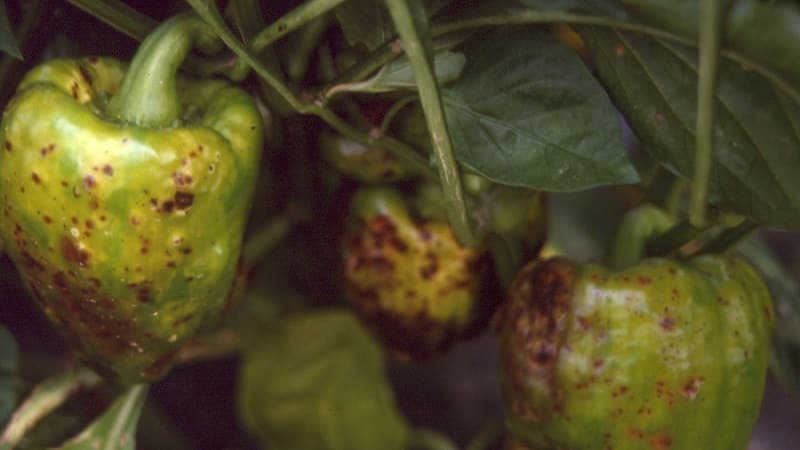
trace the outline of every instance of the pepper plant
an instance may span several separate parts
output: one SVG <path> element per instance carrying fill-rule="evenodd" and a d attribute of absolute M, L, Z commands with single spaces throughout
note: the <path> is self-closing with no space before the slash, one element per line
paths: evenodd
<path fill-rule="evenodd" d="M 10 0 L 0 4 L 0 99 L 4 108 L 0 129 L 0 302 L 0 449 L 262 448 L 267 449 L 690 449 L 748 449 L 768 381 L 794 396 L 800 393 L 800 304 L 795 253 L 800 213 L 800 7 L 795 1 L 477 0 L 173 0 L 161 2 Z M 484 409 L 477 400 L 419 415 L 407 386 L 436 396 L 423 374 L 465 351 L 494 377 L 444 369 L 435 376 L 462 387 L 479 383 L 499 407 Z M 223 420 L 193 425 L 193 405 L 213 393 Z M 444 426 L 464 410 L 473 414 L 467 426 Z M 180 399 L 183 407 L 164 411 L 171 399 Z"/>

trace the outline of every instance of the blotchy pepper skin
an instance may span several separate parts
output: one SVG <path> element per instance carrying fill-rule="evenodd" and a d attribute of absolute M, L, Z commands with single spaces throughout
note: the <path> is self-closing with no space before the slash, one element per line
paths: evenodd
<path fill-rule="evenodd" d="M 536 449 L 591 450 L 612 448 L 616 450 L 745 450 L 758 413 L 766 377 L 773 311 L 769 294 L 756 272 L 741 259 L 730 256 L 703 256 L 680 262 L 668 259 L 646 259 L 630 268 L 613 272 L 596 264 L 582 267 L 560 258 L 527 264 L 514 280 L 500 314 L 498 324 L 509 429 L 515 440 Z"/>
<path fill-rule="evenodd" d="M 219 315 L 236 272 L 242 236 L 249 209 L 262 146 L 262 119 L 247 93 L 223 81 L 177 80 L 182 113 L 179 125 L 158 128 L 142 127 L 113 121 L 105 115 L 106 101 L 118 91 L 127 66 L 117 60 L 91 58 L 76 60 L 54 60 L 36 68 L 25 77 L 4 114 L 0 134 L 0 200 L 3 213 L 0 230 L 7 251 L 39 306 L 82 356 L 124 384 L 159 378 L 168 368 L 175 352 L 205 321 Z"/>
<path fill-rule="evenodd" d="M 415 175 L 411 167 L 386 150 L 375 147 L 368 147 L 331 131 L 324 131 L 319 138 L 319 142 L 322 155 L 329 164 L 339 172 L 355 179 L 366 183 L 393 182 L 411 179 Z"/>
<path fill-rule="evenodd" d="M 411 216 L 403 199 L 396 191 L 386 188 L 370 188 L 359 191 L 353 199 L 351 207 L 352 226 L 345 237 L 343 255 L 346 292 L 369 329 L 396 355 L 405 358 L 425 358 L 444 350 L 457 339 L 479 331 L 488 321 L 494 307 L 492 289 L 497 285 L 493 280 L 488 252 L 482 248 L 467 248 L 458 243 L 449 225 L 443 221 L 418 221 Z"/>

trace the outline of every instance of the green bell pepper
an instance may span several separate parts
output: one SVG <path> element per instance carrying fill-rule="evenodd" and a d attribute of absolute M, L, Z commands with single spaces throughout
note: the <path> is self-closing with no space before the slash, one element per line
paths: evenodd
<path fill-rule="evenodd" d="M 125 384 L 156 379 L 164 374 L 181 345 L 207 320 L 216 318 L 226 305 L 227 296 L 235 276 L 262 148 L 262 119 L 252 99 L 244 91 L 222 80 L 201 80 L 178 77 L 176 71 L 192 46 L 212 52 L 222 45 L 203 22 L 195 15 L 180 15 L 162 24 L 143 42 L 130 66 L 114 59 L 92 58 L 48 61 L 26 75 L 4 113 L 0 131 L 0 200 L 3 212 L 0 235 L 8 253 L 40 308 L 84 358 Z"/>
<path fill-rule="evenodd" d="M 701 255 L 682 261 L 665 258 L 640 258 L 644 246 L 634 244 L 633 251 L 616 250 L 619 268 L 611 269 L 598 265 L 581 266 L 562 258 L 531 262 L 516 275 L 497 319 L 509 429 L 518 446 L 569 450 L 616 449 L 745 450 L 758 414 L 766 378 L 773 314 L 769 292 L 753 268 L 737 256 Z M 618 240 L 638 240 L 664 229 L 663 217 L 652 210 L 642 209 L 633 212 Z"/>

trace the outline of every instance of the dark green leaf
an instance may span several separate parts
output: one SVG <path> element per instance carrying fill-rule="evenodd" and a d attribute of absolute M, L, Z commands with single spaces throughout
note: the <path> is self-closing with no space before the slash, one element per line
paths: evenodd
<path fill-rule="evenodd" d="M 18 59 L 22 59 L 18 44 L 8 19 L 5 3 L 4 1 L 0 1 L 0 50 Z"/>
<path fill-rule="evenodd" d="M 241 371 L 238 396 L 240 413 L 244 424 L 265 447 L 286 450 L 400 450 L 406 448 L 408 430 L 405 422 L 395 408 L 391 390 L 385 377 L 381 351 L 351 313 L 340 311 L 325 311 L 290 317 L 276 325 L 246 354 Z"/>
<path fill-rule="evenodd" d="M 373 50 L 379 47 L 395 34 L 391 20 L 381 1 L 369 0 L 347 0 L 334 10 L 336 16 L 340 23 L 347 40 L 351 45 L 364 44 L 368 49 Z"/>
<path fill-rule="evenodd" d="M 749 58 L 775 68 L 800 83 L 800 37 L 800 2 L 782 1 L 738 0 L 732 2 L 723 29 L 723 47 L 741 52 Z M 692 39 L 696 41 L 700 3 L 695 0 L 620 0 L 633 18 Z"/>
<path fill-rule="evenodd" d="M 621 17 L 625 17 L 625 11 L 619 5 L 619 1 L 609 0 L 515 0 L 513 1 L 521 6 L 533 9 L 547 11 L 563 11 L 600 14 L 610 16 Z"/>
<path fill-rule="evenodd" d="M 495 182 L 553 191 L 572 191 L 605 184 L 635 183 L 638 177 L 627 156 L 621 138 L 621 131 L 614 108 L 603 90 L 578 57 L 548 34 L 532 29 L 517 29 L 485 32 L 471 37 L 463 50 L 467 58 L 467 64 L 459 81 L 442 90 L 448 122 L 458 160 Z"/>
<path fill-rule="evenodd" d="M 781 228 L 800 229 L 800 146 L 800 108 L 758 75 L 724 60 L 720 66 L 717 93 L 715 136 L 715 160 L 711 175 L 710 202 L 747 216 L 764 225 Z M 697 63 L 695 50 L 643 36 L 598 28 L 583 28 L 582 32 L 602 78 L 620 110 L 626 115 L 632 127 L 650 154 L 671 171 L 689 177 L 693 175 Z"/>
<path fill-rule="evenodd" d="M 61 446 L 58 450 L 136 450 L 135 433 L 140 413 L 146 397 L 147 387 L 143 385 L 138 385 L 130 388 L 113 403 L 104 413 L 77 436 Z"/>

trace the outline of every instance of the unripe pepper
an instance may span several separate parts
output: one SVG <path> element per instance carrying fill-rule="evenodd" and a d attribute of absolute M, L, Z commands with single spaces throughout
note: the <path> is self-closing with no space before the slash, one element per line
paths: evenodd
<path fill-rule="evenodd" d="M 40 308 L 85 359 L 125 384 L 158 378 L 168 369 L 179 346 L 207 320 L 216 317 L 226 304 L 226 296 L 234 279 L 262 146 L 262 119 L 251 98 L 241 89 L 222 81 L 185 79 L 175 76 L 180 63 L 193 45 L 211 51 L 221 44 L 198 17 L 183 14 L 164 23 L 143 42 L 130 67 L 114 59 L 51 60 L 28 73 L 5 112 L 0 130 L 0 199 L 3 215 L 0 232 L 8 253 Z"/>
<path fill-rule="evenodd" d="M 546 448 L 577 450 L 607 449 L 733 450 L 746 449 L 759 409 L 766 377 L 773 312 L 769 292 L 753 268 L 736 256 L 704 255 L 684 261 L 662 258 L 645 259 L 616 270 L 597 265 L 581 266 L 562 258 L 531 262 L 515 278 L 497 320 L 510 431 L 515 440 L 533 449 Z"/>
<path fill-rule="evenodd" d="M 388 151 L 378 147 L 368 147 L 345 137 L 333 131 L 327 130 L 320 134 L 319 143 L 323 158 L 334 168 L 341 173 L 362 182 L 373 183 L 381 182 L 385 183 L 412 179 L 416 175 L 410 166 Z"/>
<path fill-rule="evenodd" d="M 244 354 L 238 386 L 238 409 L 244 426 L 264 448 L 287 450 L 404 450 L 408 448 L 409 432 L 408 425 L 396 407 L 391 388 L 386 377 L 381 349 L 350 312 L 333 310 L 317 311 L 310 313 L 290 315 L 265 332 Z"/>
<path fill-rule="evenodd" d="M 397 356 L 425 358 L 445 349 L 456 340 L 479 330 L 491 314 L 496 296 L 492 295 L 495 284 L 488 253 L 484 248 L 467 248 L 458 243 L 448 223 L 440 220 L 417 220 L 411 214 L 402 196 L 394 190 L 386 188 L 368 188 L 357 192 L 351 204 L 351 226 L 344 240 L 344 275 L 346 292 L 367 325 Z"/>

